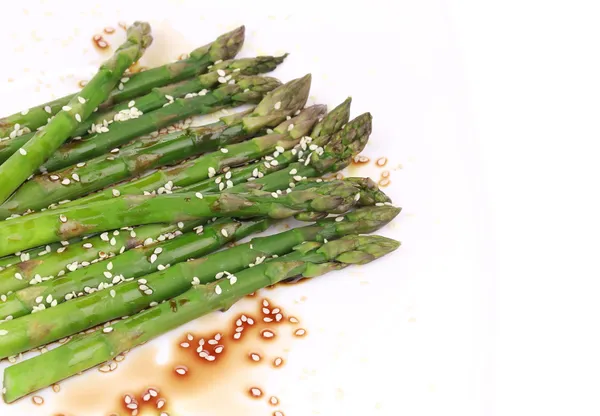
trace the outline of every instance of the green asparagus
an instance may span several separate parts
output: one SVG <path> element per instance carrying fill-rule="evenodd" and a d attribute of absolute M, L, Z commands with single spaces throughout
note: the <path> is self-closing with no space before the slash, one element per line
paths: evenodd
<path fill-rule="evenodd" d="M 230 143 L 235 143 L 240 140 L 241 135 L 223 135 L 224 123 L 219 123 L 215 126 L 205 126 L 163 136 L 136 141 L 107 157 L 103 155 L 88 161 L 83 166 L 77 165 L 48 174 L 36 176 L 21 186 L 4 204 L 0 205 L 0 218 L 5 218 L 13 214 L 20 214 L 30 210 L 37 210 L 58 202 L 77 198 L 155 168 L 175 163 L 192 156 L 219 148 Z M 255 101 L 254 94 L 260 95 L 281 85 L 278 80 L 266 77 L 253 76 L 240 79 L 236 87 L 241 91 L 231 97 L 237 101 L 248 99 Z M 224 88 L 231 89 L 232 84 L 218 89 L 215 93 Z"/>
<path fill-rule="evenodd" d="M 325 110 L 324 106 L 316 105 L 302 111 L 295 117 L 282 122 L 275 128 L 274 133 L 263 136 L 224 148 L 221 152 L 217 152 L 165 169 L 154 172 L 140 178 L 70 202 L 64 206 L 81 205 L 111 199 L 115 194 L 122 195 L 139 195 L 143 193 L 157 190 L 164 187 L 183 186 L 214 176 L 218 171 L 227 167 L 241 164 L 265 154 L 270 153 L 279 147 L 289 148 L 294 145 L 310 130 L 312 126 Z M 243 125 L 257 116 L 259 107 L 263 107 L 262 113 L 265 120 L 280 121 L 283 117 L 272 119 L 270 115 L 274 112 L 280 112 L 286 106 L 280 104 L 284 89 L 279 89 L 271 96 L 267 95 L 256 108 L 254 112 L 242 118 L 241 122 L 232 124 L 221 134 L 246 137 L 250 134 Z M 287 108 L 296 110 L 296 105 L 305 102 L 306 96 Z M 283 86 L 290 86 L 289 91 L 296 90 L 298 85 L 294 81 Z M 308 90 L 303 87 L 303 91 L 307 94 Z M 310 80 L 305 77 L 300 80 Z"/>
<path fill-rule="evenodd" d="M 242 222 L 226 219 L 197 229 L 201 232 L 191 231 L 171 240 L 133 249 L 102 262 L 97 262 L 87 267 L 76 270 L 61 277 L 52 279 L 24 288 L 6 296 L 5 301 L 0 302 L 0 320 L 16 318 L 57 304 L 74 297 L 83 296 L 144 275 L 169 267 L 186 260 L 208 254 L 231 242 L 236 241 L 249 235 L 264 231 L 272 224 L 273 220 L 266 219 Z"/>
<path fill-rule="evenodd" d="M 296 247 L 295 251 L 283 257 L 271 260 L 228 276 L 224 279 L 204 285 L 198 283 L 179 296 L 126 319 L 112 324 L 93 333 L 80 335 L 68 343 L 46 353 L 9 367 L 4 373 L 5 401 L 10 403 L 26 395 L 109 360 L 122 353 L 190 321 L 213 311 L 226 310 L 243 297 L 260 289 L 293 278 L 311 278 L 355 264 L 365 264 L 393 251 L 399 247 L 398 241 L 379 236 L 365 236 L 349 235 L 338 240 L 326 243 L 308 242 Z M 107 298 L 107 304 L 113 303 Z"/>
<path fill-rule="evenodd" d="M 233 79 L 237 79 L 241 75 L 254 75 L 273 70 L 285 57 L 271 57 L 268 56 L 225 61 L 212 67 L 213 71 L 206 74 L 200 75 L 195 78 L 155 89 L 145 95 L 124 103 L 119 104 L 109 110 L 92 114 L 89 119 L 80 124 L 76 130 L 72 133 L 72 137 L 79 139 L 89 133 L 99 132 L 108 130 L 108 126 L 114 128 L 117 124 L 110 125 L 115 122 L 120 122 L 139 117 L 143 114 L 169 104 L 173 98 L 185 97 L 190 98 L 199 93 L 206 94 L 205 89 L 212 88 L 220 84 L 229 82 Z M 28 133 L 8 141 L 0 142 L 0 162 L 4 161 L 32 137 L 34 133 Z"/>
<path fill-rule="evenodd" d="M 258 102 L 262 97 L 262 92 L 259 93 L 261 84 L 265 91 L 269 91 L 278 81 L 272 78 L 263 78 L 256 76 L 240 80 L 237 84 L 225 84 L 214 90 L 209 91 L 190 98 L 180 98 L 172 100 L 169 105 L 142 115 L 137 118 L 118 123 L 114 128 L 93 134 L 80 141 L 74 141 L 58 149 L 41 168 L 41 172 L 51 172 L 104 154 L 124 144 L 137 137 L 157 130 L 194 115 L 211 113 L 223 108 Z M 264 82 L 260 83 L 261 78 Z M 254 85 L 253 89 L 249 88 Z"/>
<path fill-rule="evenodd" d="M 236 273 L 251 265 L 257 266 L 270 257 L 283 255 L 289 252 L 296 246 L 306 241 L 323 241 L 330 240 L 350 234 L 370 232 L 379 228 L 393 219 L 401 210 L 390 206 L 364 208 L 345 214 L 340 221 L 332 218 L 323 220 L 313 225 L 289 230 L 282 233 L 264 237 L 255 238 L 248 243 L 198 259 L 181 263 L 130 282 L 121 283 L 108 290 L 102 290 L 86 296 L 73 299 L 45 310 L 1 323 L 0 330 L 4 335 L 0 337 L 0 358 L 13 355 L 49 343 L 110 320 L 136 313 L 147 307 L 180 294 L 189 288 L 191 284 L 205 284 L 220 278 L 227 273 Z M 50 299 L 50 307 L 55 299 Z M 47 297 L 42 300 L 46 303 Z"/>
<path fill-rule="evenodd" d="M 122 78 L 119 87 L 111 92 L 107 99 L 100 107 L 105 110 L 116 103 L 125 101 L 150 92 L 153 88 L 162 86 L 188 78 L 205 72 L 215 62 L 232 58 L 238 53 L 244 41 L 244 26 L 218 37 L 214 42 L 198 48 L 190 53 L 189 58 L 134 74 Z M 42 104 L 4 118 L 0 119 L 0 137 L 8 136 L 0 141 L 16 138 L 46 124 L 48 118 L 56 114 L 77 95 L 71 94 L 50 102 Z"/>
<path fill-rule="evenodd" d="M 329 172 L 335 172 L 343 168 L 350 163 L 351 158 L 362 151 L 368 140 L 371 130 L 371 117 L 369 113 L 365 113 L 345 125 L 344 129 L 330 136 L 326 135 L 321 137 L 314 135 L 301 141 L 300 145 L 291 150 L 281 153 L 277 151 L 272 156 L 248 165 L 234 169 L 223 175 L 183 187 L 175 192 L 214 192 L 222 189 L 220 183 L 226 183 L 228 191 L 239 190 L 250 187 L 264 190 L 293 188 L 298 182 L 308 177 L 317 177 Z M 306 160 L 310 160 L 307 166 Z M 305 160 L 301 157 L 307 156 Z M 268 188 L 264 189 L 266 183 Z"/>
<path fill-rule="evenodd" d="M 101 66 L 99 70 L 89 83 L 64 106 L 51 120 L 14 154 L 9 157 L 0 167 L 0 203 L 2 203 L 62 145 L 80 123 L 87 119 L 98 105 L 107 98 L 110 92 L 118 83 L 124 71 L 131 65 L 138 60 L 145 50 L 152 42 L 148 23 L 135 22 L 127 31 L 127 41 L 118 48 L 113 56 Z"/>
<path fill-rule="evenodd" d="M 0 255 L 5 255 L 30 248 L 76 237 L 129 226 L 158 223 L 173 223 L 204 218 L 230 216 L 241 217 L 266 216 L 277 219 L 290 217 L 304 211 L 335 213 L 345 212 L 359 200 L 364 189 L 352 182 L 346 180 L 315 183 L 301 190 L 281 194 L 255 190 L 237 194 L 229 193 L 205 195 L 190 193 L 155 195 L 129 195 L 116 197 L 110 200 L 37 213 L 5 221 L 0 230 Z"/>

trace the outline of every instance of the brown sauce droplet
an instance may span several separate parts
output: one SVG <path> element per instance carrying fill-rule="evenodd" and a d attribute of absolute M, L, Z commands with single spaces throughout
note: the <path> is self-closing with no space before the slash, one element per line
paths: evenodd
<path fill-rule="evenodd" d="M 103 29 L 103 30 L 105 34 L 112 34 L 114 33 L 116 29 L 110 26 L 108 26 Z"/>
<path fill-rule="evenodd" d="M 352 160 L 352 165 L 362 165 L 366 164 L 370 162 L 370 160 L 367 156 L 361 155 L 356 155 Z"/>
<path fill-rule="evenodd" d="M 102 35 L 96 35 L 93 36 L 92 40 L 94 45 L 98 50 L 103 51 L 104 51 L 110 47 L 110 44 L 106 41 Z"/>
<path fill-rule="evenodd" d="M 380 167 L 385 167 L 388 161 L 387 157 L 381 157 L 376 160 L 376 165 Z"/>
<path fill-rule="evenodd" d="M 391 182 L 389 178 L 382 178 L 378 183 L 379 187 L 385 187 L 389 186 Z"/>

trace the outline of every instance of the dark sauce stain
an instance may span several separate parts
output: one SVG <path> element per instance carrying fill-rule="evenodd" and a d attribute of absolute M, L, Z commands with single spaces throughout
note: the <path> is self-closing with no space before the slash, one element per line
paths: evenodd
<path fill-rule="evenodd" d="M 172 312 L 177 312 L 178 308 L 177 303 L 175 300 L 170 300 L 169 302 Z"/>

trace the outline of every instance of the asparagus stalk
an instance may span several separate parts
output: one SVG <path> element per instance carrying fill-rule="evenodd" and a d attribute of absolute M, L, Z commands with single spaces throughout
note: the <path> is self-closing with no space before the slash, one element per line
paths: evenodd
<path fill-rule="evenodd" d="M 104 262 L 97 262 L 87 267 L 76 270 L 61 277 L 48 280 L 38 284 L 24 288 L 7 296 L 5 301 L 0 303 L 0 320 L 16 318 L 63 302 L 68 299 L 86 295 L 101 290 L 110 288 L 119 283 L 131 281 L 135 278 L 161 270 L 192 258 L 206 255 L 220 248 L 226 244 L 240 239 L 252 234 L 264 231 L 272 224 L 273 220 L 265 219 L 242 222 L 229 219 L 218 221 L 211 225 L 200 228 L 201 232 L 191 231 L 173 239 L 129 250 Z"/>
<path fill-rule="evenodd" d="M 158 223 L 174 223 L 202 218 L 231 216 L 242 217 L 265 216 L 277 219 L 290 217 L 304 211 L 335 213 L 345 212 L 356 203 L 361 196 L 361 191 L 368 191 L 345 179 L 344 181 L 314 183 L 304 189 L 284 194 L 272 193 L 256 190 L 235 194 L 229 193 L 205 195 L 189 193 L 157 195 L 129 195 L 116 197 L 110 200 L 37 213 L 6 221 L 0 229 L 0 255 L 6 255 L 17 251 L 71 238 L 129 226 Z"/>
<path fill-rule="evenodd" d="M 299 141 L 301 137 L 309 131 L 312 126 L 325 110 L 324 106 L 313 106 L 302 111 L 296 117 L 282 122 L 286 116 L 298 110 L 306 101 L 310 80 L 310 75 L 284 85 L 265 97 L 252 113 L 244 117 L 238 122 L 233 123 L 221 134 L 229 136 L 247 137 L 260 128 L 280 123 L 275 129 L 273 134 L 263 136 L 226 148 L 220 153 L 215 153 L 165 169 L 157 171 L 137 179 L 71 202 L 67 206 L 81 205 L 113 198 L 115 193 L 121 195 L 139 195 L 146 191 L 153 191 L 165 186 L 184 186 L 212 176 L 225 167 L 238 165 L 273 151 L 278 147 L 289 148 Z M 246 126 L 250 124 L 254 126 L 249 130 Z"/>
<path fill-rule="evenodd" d="M 118 125 L 113 123 L 139 117 L 143 114 L 169 104 L 173 98 L 186 97 L 190 98 L 200 92 L 204 95 L 205 90 L 236 79 L 241 75 L 255 75 L 273 70 L 286 56 L 276 57 L 265 56 L 265 57 L 248 58 L 225 61 L 212 67 L 213 71 L 199 76 L 160 88 L 153 89 L 147 94 L 130 101 L 119 104 L 109 110 L 92 114 L 89 119 L 81 123 L 76 130 L 72 133 L 72 137 L 80 138 L 88 134 L 105 130 L 110 124 L 111 129 Z M 34 133 L 28 133 L 8 141 L 0 142 L 0 162 L 4 161 L 24 144 L 31 139 Z"/>
<path fill-rule="evenodd" d="M 150 92 L 153 88 L 162 86 L 188 78 L 205 72 L 215 62 L 232 58 L 239 52 L 244 40 L 244 27 L 242 26 L 217 38 L 214 42 L 198 48 L 190 53 L 189 58 L 134 74 L 129 75 L 121 80 L 121 84 L 109 94 L 107 99 L 100 107 L 106 109 L 119 102 L 125 101 Z M 46 124 L 48 118 L 56 114 L 77 95 L 72 94 L 28 109 L 4 118 L 0 119 L 0 137 L 10 136 L 0 140 L 12 139 Z"/>
<path fill-rule="evenodd" d="M 224 279 L 204 285 L 197 285 L 175 298 L 91 334 L 78 336 L 70 342 L 44 354 L 9 367 L 4 373 L 5 401 L 10 403 L 26 395 L 109 360 L 120 353 L 135 347 L 194 319 L 216 310 L 226 310 L 243 297 L 264 287 L 295 277 L 311 278 L 355 264 L 365 264 L 393 251 L 399 247 L 399 242 L 380 236 L 367 236 L 349 235 L 338 240 L 326 243 L 307 242 L 299 246 L 290 254 L 241 271 Z"/>
<path fill-rule="evenodd" d="M 47 281 L 49 276 L 57 276 L 57 273 L 64 273 L 69 271 L 64 268 L 77 260 L 77 255 L 68 256 L 69 251 L 65 253 L 56 253 L 46 254 L 43 259 L 37 257 L 35 252 L 25 254 L 36 261 L 14 266 L 0 273 L 0 294 L 20 289 L 28 286 L 30 281 L 41 283 L 34 279 L 36 275 Z M 348 119 L 350 102 L 346 100 L 345 104 L 339 106 L 328 114 L 325 118 L 314 127 L 311 134 L 316 138 L 327 137 L 337 131 Z M 321 156 L 324 161 L 327 157 L 338 160 L 351 149 L 361 149 L 361 145 L 354 144 L 355 141 L 366 142 L 368 135 L 368 129 L 364 131 L 365 136 L 355 135 L 353 140 L 343 140 L 347 147 L 335 148 L 340 154 L 328 151 Z M 84 260 L 85 262 L 98 261 L 97 255 L 94 251 L 98 247 L 111 255 L 111 251 L 117 248 L 104 246 L 109 244 L 98 237 L 93 237 L 86 242 L 94 248 L 84 250 L 80 248 L 85 254 L 93 256 Z M 259 179 L 258 185 L 265 191 L 273 192 L 286 187 L 290 179 L 286 176 L 273 181 L 272 182 L 269 176 Z M 156 238 L 163 230 L 155 231 L 156 225 L 149 225 L 136 228 L 137 235 L 143 235 L 145 239 L 151 237 Z M 246 182 L 227 191 L 231 192 L 246 191 Z M 373 198 L 373 202 L 387 202 L 386 197 L 382 194 L 380 198 Z M 13 257 L 13 259 L 7 258 L 9 263 L 19 263 L 19 257 Z M 20 273 L 24 280 L 18 280 L 14 278 L 15 273 Z M 74 246 L 72 245 L 67 248 L 61 248 L 61 250 L 72 250 Z M 347 127 L 345 132 L 354 132 L 354 129 Z M 210 183 L 215 185 L 214 191 L 218 190 L 218 185 L 211 181 Z M 153 230 L 150 232 L 144 231 L 149 227 Z M 353 121 L 348 125 L 354 125 L 357 121 Z M 377 193 L 376 188 L 371 185 L 373 190 Z M 192 226 L 199 225 L 195 221 Z M 131 246 L 123 246 L 126 250 Z M 56 251 L 56 248 L 48 247 L 52 250 Z M 119 241 L 116 246 L 122 246 Z M 72 272 L 68 277 L 73 278 Z"/>
<path fill-rule="evenodd" d="M 19 188 L 4 204 L 0 205 L 0 218 L 22 213 L 28 210 L 37 210 L 61 201 L 74 199 L 152 169 L 165 165 L 176 163 L 188 157 L 216 149 L 231 142 L 236 143 L 243 135 L 223 135 L 225 123 L 219 123 L 215 126 L 202 127 L 164 136 L 137 141 L 123 148 L 116 154 L 112 153 L 107 157 L 103 155 L 90 160 L 83 165 L 75 165 L 49 174 L 39 175 L 33 178 Z M 244 100 L 256 101 L 256 96 L 261 96 L 281 84 L 274 78 L 251 76 L 239 80 L 237 85 L 227 85 L 216 90 L 212 95 L 219 94 L 220 90 L 236 88 L 239 92 L 233 95 L 227 95 L 237 102 Z M 198 98 L 205 101 L 206 96 Z M 134 125 L 139 120 L 132 120 Z M 103 140 L 103 138 L 97 138 L 93 140 Z"/>
<path fill-rule="evenodd" d="M 151 43 L 150 28 L 147 23 L 136 22 L 127 30 L 127 41 L 118 48 L 113 56 L 101 66 L 99 70 L 89 83 L 61 109 L 43 129 L 39 131 L 17 152 L 9 157 L 0 167 L 0 203 L 2 203 L 63 144 L 81 122 L 88 118 L 97 106 L 108 97 L 109 93 L 118 83 L 124 71 L 131 65 L 138 60 L 145 50 Z"/>
<path fill-rule="evenodd" d="M 271 90 L 276 81 L 272 78 L 264 78 L 256 77 L 246 78 L 235 84 L 225 84 L 214 90 L 187 99 L 183 98 L 174 99 L 169 105 L 142 115 L 137 118 L 118 123 L 115 127 L 89 136 L 83 140 L 73 142 L 57 150 L 41 168 L 41 172 L 50 172 L 81 162 L 85 161 L 108 152 L 117 147 L 126 143 L 132 139 L 170 125 L 177 121 L 185 119 L 193 115 L 211 113 L 223 108 L 258 102 L 262 96 L 262 92 L 258 92 L 259 85 L 263 85 L 266 91 Z M 249 88 L 254 85 L 254 90 Z M 263 79 L 263 84 L 259 82 Z"/>
<path fill-rule="evenodd" d="M 193 284 L 201 284 L 210 283 L 227 273 L 236 273 L 252 264 L 257 265 L 267 258 L 275 255 L 280 256 L 290 252 L 296 246 L 306 241 L 322 241 L 335 239 L 350 234 L 369 232 L 379 228 L 393 219 L 401 210 L 390 206 L 364 208 L 346 214 L 341 221 L 326 219 L 305 227 L 292 229 L 284 232 L 266 237 L 253 238 L 250 242 L 188 262 L 179 263 L 171 267 L 136 280 L 119 284 L 109 290 L 102 290 L 80 298 L 76 298 L 45 310 L 1 323 L 0 330 L 4 335 L 0 337 L 0 358 L 13 355 L 49 343 L 110 320 L 136 313 L 147 307 L 181 294 Z"/>

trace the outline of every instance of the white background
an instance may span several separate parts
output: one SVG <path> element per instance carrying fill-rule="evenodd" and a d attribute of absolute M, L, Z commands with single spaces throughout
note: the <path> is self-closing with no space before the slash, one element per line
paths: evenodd
<path fill-rule="evenodd" d="M 89 35 L 118 20 L 151 19 L 157 40 L 147 59 L 160 64 L 236 25 L 246 23 L 249 38 L 242 55 L 288 51 L 293 54 L 276 73 L 283 81 L 312 71 L 314 100 L 333 106 L 348 95 L 354 96 L 353 116 L 371 110 L 376 128 L 365 154 L 376 157 L 386 154 L 393 166 L 403 165 L 393 173 L 389 194 L 405 209 L 395 225 L 381 232 L 403 240 L 403 249 L 364 270 L 369 286 L 348 283 L 342 274 L 276 293 L 283 305 L 306 293 L 310 304 L 298 306 L 310 327 L 319 328 L 298 353 L 299 368 L 312 358 L 311 349 L 325 347 L 326 353 L 340 354 L 332 328 L 339 328 L 339 317 L 325 314 L 332 308 L 373 333 L 375 343 L 350 335 L 338 361 L 313 364 L 322 373 L 288 394 L 286 415 L 309 415 L 318 407 L 327 415 L 381 414 L 386 415 L 464 415 L 599 414 L 600 365 L 598 328 L 599 254 L 598 153 L 600 101 L 599 9 L 594 1 L 449 1 L 438 0 L 340 3 L 310 2 L 169 2 L 62 2 L 24 1 L 2 5 L 5 17 L 0 33 L 6 47 L 0 75 L 18 80 L 1 88 L 4 98 L 0 109 L 3 114 L 73 89 L 72 80 L 57 84 L 56 77 L 72 73 L 89 75 L 99 60 L 93 52 L 73 56 L 68 48 L 78 51 L 89 44 Z M 0 409 L 4 415 L 39 409 L 23 404 Z M 344 400 L 334 400 L 326 393 L 334 385 L 344 385 Z M 53 87 L 34 91 L 37 77 L 46 77 Z M 59 46 L 76 28 L 81 35 L 64 48 Z M 325 392 L 317 407 L 311 400 L 313 391 Z M 297 382 L 292 365 L 288 381 L 276 380 L 281 384 Z M 356 366 L 356 358 L 368 358 L 365 365 Z M 342 286 L 344 296 L 330 299 Z M 377 176 L 374 169 L 355 172 Z"/>

